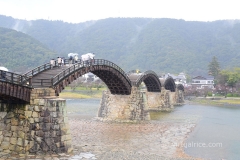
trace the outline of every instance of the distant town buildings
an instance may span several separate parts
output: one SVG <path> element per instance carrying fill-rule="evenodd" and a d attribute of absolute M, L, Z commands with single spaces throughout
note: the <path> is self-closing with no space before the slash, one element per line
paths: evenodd
<path fill-rule="evenodd" d="M 182 84 L 184 86 L 188 85 L 187 84 L 187 80 L 185 74 L 182 72 L 177 75 L 178 76 L 169 73 L 164 75 L 165 76 L 161 77 L 165 79 L 168 78 L 169 76 L 172 77 L 175 82 L 175 84 Z"/>
<path fill-rule="evenodd" d="M 175 84 L 181 84 L 185 87 L 190 87 L 198 89 L 202 89 L 206 88 L 206 87 L 210 89 L 214 89 L 214 77 L 210 76 L 194 76 L 191 81 L 187 83 L 187 79 L 185 74 L 182 72 L 177 75 L 172 74 L 168 73 L 162 76 L 161 78 L 165 79 L 169 77 L 169 76 L 173 78 L 175 82 Z"/>
<path fill-rule="evenodd" d="M 204 89 L 206 87 L 210 89 L 214 89 L 214 78 L 212 77 L 205 77 L 201 76 L 197 76 L 193 78 L 192 77 L 192 81 L 191 85 L 194 87 L 196 87 L 196 89 Z"/>
<path fill-rule="evenodd" d="M 82 78 L 84 83 L 91 82 L 100 82 L 101 81 L 100 78 L 93 74 L 94 73 L 89 72 L 89 73 L 83 75 Z"/>

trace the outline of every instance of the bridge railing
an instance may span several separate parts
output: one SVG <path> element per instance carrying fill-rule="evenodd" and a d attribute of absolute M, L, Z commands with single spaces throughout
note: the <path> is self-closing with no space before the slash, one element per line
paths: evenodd
<path fill-rule="evenodd" d="M 29 71 L 24 74 L 26 76 L 31 77 L 46 70 L 51 69 L 51 64 L 50 63 L 46 63 L 33 69 Z M 55 59 L 54 64 L 52 67 L 58 66 L 57 65 L 57 59 L 56 61 Z"/>
<path fill-rule="evenodd" d="M 29 76 L 18 74 L 11 72 L 0 70 L 0 81 L 10 83 L 19 85 L 24 86 L 30 87 L 32 86 L 31 82 L 31 78 L 27 77 Z"/>
<path fill-rule="evenodd" d="M 69 75 L 77 70 L 81 69 L 80 68 L 92 66 L 97 65 L 103 65 L 110 66 L 118 71 L 127 78 L 128 78 L 127 74 L 118 66 L 115 64 L 109 61 L 102 59 L 93 59 L 91 60 L 83 61 L 79 60 L 77 63 L 73 64 L 72 65 L 72 66 L 66 69 L 54 77 L 53 77 L 51 81 L 52 81 L 52 86 L 56 85 L 57 83 Z M 130 80 L 129 79 L 129 84 L 131 84 Z M 70 63 L 69 65 L 71 65 Z"/>
<path fill-rule="evenodd" d="M 33 69 L 29 71 L 24 74 L 26 76 L 31 77 L 38 74 L 39 73 L 43 72 L 44 71 L 52 68 L 53 67 L 57 67 L 58 65 L 58 64 L 57 60 L 54 60 L 54 64 L 52 67 L 50 63 L 46 63 Z M 64 64 L 80 63 L 80 60 L 79 60 L 76 62 L 74 62 L 68 59 L 64 59 Z"/>

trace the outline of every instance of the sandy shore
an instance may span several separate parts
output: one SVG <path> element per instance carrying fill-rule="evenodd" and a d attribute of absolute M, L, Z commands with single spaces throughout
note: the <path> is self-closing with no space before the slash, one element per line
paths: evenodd
<path fill-rule="evenodd" d="M 193 158 L 184 153 L 184 147 L 181 146 L 185 141 L 196 125 L 196 123 L 185 121 L 178 122 L 174 121 L 165 122 L 155 121 L 154 120 L 137 123 L 125 123 L 103 122 L 92 119 L 76 115 L 68 114 L 70 130 L 72 135 L 73 154 L 69 155 L 65 154 L 45 155 L 12 155 L 1 157 L 0 155 L 0 160 L 6 159 L 10 160 L 14 159 L 43 160 L 74 160 L 87 159 L 91 160 L 95 159 L 104 160 L 191 160 L 197 160 L 197 158 Z"/>
<path fill-rule="evenodd" d="M 118 159 L 135 160 L 144 159 L 142 160 L 151 159 L 194 159 L 184 153 L 182 146 L 188 135 L 194 128 L 196 124 L 194 123 L 179 123 L 167 122 L 151 121 L 143 122 L 135 124 L 124 123 L 102 122 L 88 119 L 88 120 L 81 119 L 74 116 L 69 115 L 69 121 L 72 137 L 74 152 L 73 159 L 81 156 L 81 154 L 86 153 L 91 154 L 93 159 Z"/>

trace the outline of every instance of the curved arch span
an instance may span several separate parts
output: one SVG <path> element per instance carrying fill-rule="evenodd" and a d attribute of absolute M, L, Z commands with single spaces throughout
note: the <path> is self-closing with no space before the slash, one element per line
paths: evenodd
<path fill-rule="evenodd" d="M 57 95 L 63 90 L 65 86 L 66 86 L 79 77 L 89 72 L 91 72 L 100 78 L 107 86 L 112 94 L 126 95 L 130 95 L 131 93 L 131 81 L 123 70 L 115 64 L 109 61 L 101 59 L 96 59 L 93 61 L 87 61 L 87 63 L 79 63 L 74 65 L 63 71 L 57 75 L 52 79 L 52 84 L 56 91 Z"/>
<path fill-rule="evenodd" d="M 184 86 L 181 84 L 177 84 L 176 87 L 179 91 L 180 90 L 184 91 Z"/>
<path fill-rule="evenodd" d="M 136 81 L 132 83 L 135 85 L 138 87 L 139 87 L 142 82 L 144 82 L 146 86 L 148 92 L 161 92 L 161 83 L 157 75 L 154 71 L 148 70 L 150 71 L 147 71 L 141 74 L 140 75 Z"/>
<path fill-rule="evenodd" d="M 176 90 L 176 86 L 175 82 L 172 77 L 169 77 L 165 79 L 164 83 L 164 87 L 166 90 L 170 90 L 171 92 L 175 92 Z"/>

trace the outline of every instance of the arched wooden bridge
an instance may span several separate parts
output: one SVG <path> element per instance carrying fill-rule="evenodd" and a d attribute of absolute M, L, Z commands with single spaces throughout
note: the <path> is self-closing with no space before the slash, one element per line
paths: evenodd
<path fill-rule="evenodd" d="M 170 91 L 175 93 L 176 87 L 181 90 L 185 90 L 183 86 L 176 86 L 174 80 L 170 77 L 164 81 L 159 80 L 157 74 L 153 71 L 148 71 L 141 73 L 136 73 L 132 72 L 127 74 L 117 65 L 109 61 L 101 59 L 93 59 L 95 60 L 85 62 L 79 61 L 74 64 L 69 64 L 67 60 L 65 65 L 59 68 L 56 60 L 54 66 L 51 67 L 50 62 L 35 68 L 22 75 L 14 73 L 4 71 L 0 70 L 0 101 L 13 101 L 20 102 L 18 101 L 29 102 L 30 98 L 31 89 L 36 88 L 53 88 L 57 96 L 67 85 L 68 85 L 79 77 L 89 72 L 91 72 L 100 78 L 107 86 L 112 94 L 125 95 L 131 94 L 131 90 L 132 86 L 139 87 L 142 82 L 144 82 L 149 93 L 150 92 L 161 92 L 161 86 Z"/>

